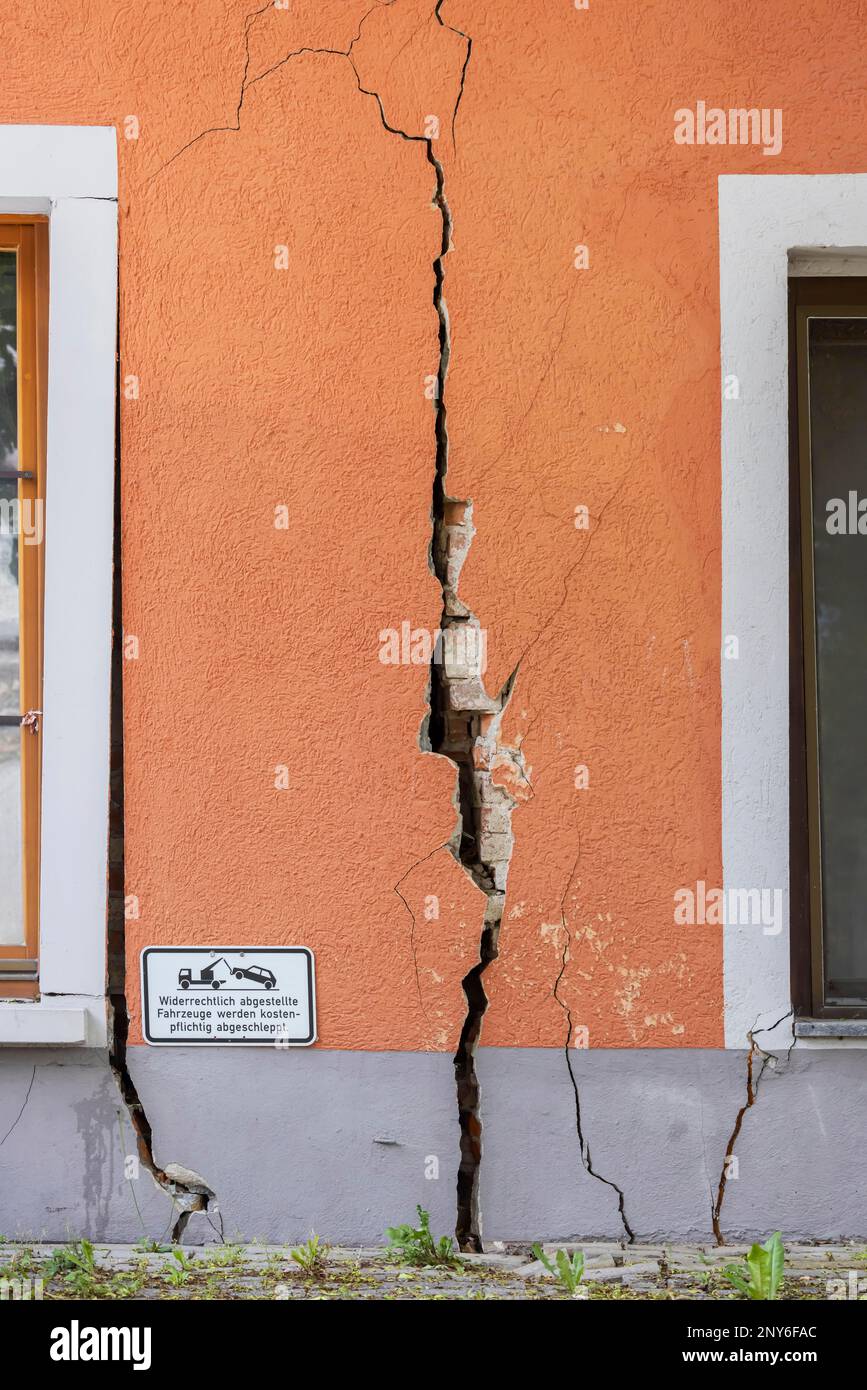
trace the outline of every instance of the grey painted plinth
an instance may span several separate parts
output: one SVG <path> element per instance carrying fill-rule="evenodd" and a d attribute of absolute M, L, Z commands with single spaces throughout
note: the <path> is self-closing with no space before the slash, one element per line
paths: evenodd
<path fill-rule="evenodd" d="M 134 1133 L 104 1050 L 7 1048 L 0 1050 L 0 1234 L 9 1239 L 65 1241 L 86 1236 L 92 1240 L 135 1241 L 142 1237 L 165 1238 L 176 1218 L 170 1198 L 156 1186 L 147 1170 L 138 1165 Z"/>
<path fill-rule="evenodd" d="M 591 1050 L 570 1053 L 579 1088 L 583 1131 L 595 1170 L 623 1189 L 627 1219 L 638 1240 L 712 1240 L 711 1214 L 727 1145 L 739 1110 L 746 1102 L 746 1052 L 729 1050 Z M 746 1111 L 735 1151 L 739 1176 L 728 1179 L 720 1227 L 731 1241 L 763 1238 L 777 1227 L 790 1239 L 864 1238 L 867 1228 L 867 1050 L 795 1051 L 788 1062 L 781 1056 L 776 1070 L 766 1069 L 755 1104 Z M 618 1238 L 622 1233 L 615 1190 L 589 1176 L 580 1162 L 574 1097 L 562 1049 L 482 1049 L 477 1057 L 484 1121 L 481 1203 L 485 1239 Z"/>
<path fill-rule="evenodd" d="M 736 1148 L 739 1173 L 737 1181 L 728 1181 L 722 1226 L 733 1237 L 756 1230 L 781 1230 L 793 1238 L 809 1238 L 832 1242 L 841 1239 L 867 1239 L 867 1049 L 857 1047 L 799 1051 L 797 1044 L 788 1063 L 764 1072 L 755 1105 L 747 1112 Z"/>
<path fill-rule="evenodd" d="M 296 1242 L 315 1230 L 332 1243 L 380 1244 L 386 1226 L 413 1218 L 416 1202 L 429 1208 L 436 1233 L 454 1230 L 458 1132 L 452 1059 L 447 1054 L 136 1047 L 129 1050 L 128 1063 L 153 1128 L 156 1161 L 194 1169 L 217 1193 L 226 1239 Z M 137 1154 L 131 1126 L 103 1051 L 10 1048 L 0 1051 L 0 1236 L 54 1242 L 80 1237 L 119 1242 L 166 1237 L 177 1213 L 143 1168 L 136 1179 L 125 1175 L 125 1161 Z M 624 1190 L 627 1218 L 639 1241 L 712 1241 L 710 1213 L 729 1136 L 746 1097 L 746 1053 L 684 1050 L 573 1051 L 585 1135 L 595 1170 Z M 735 1149 L 739 1171 L 728 1180 L 721 1227 L 731 1242 L 762 1238 L 778 1227 L 788 1240 L 867 1240 L 867 1050 L 856 1048 L 796 1049 L 763 1075 L 756 1103 L 747 1110 Z M 478 1056 L 484 1124 L 481 1206 L 485 1240 L 621 1239 L 615 1189 L 589 1176 L 579 1161 L 573 1094 L 562 1050 L 482 1048 Z M 189 1244 L 216 1237 L 203 1217 L 193 1216 L 184 1238 Z"/>
<path fill-rule="evenodd" d="M 573 1049 L 569 1054 L 580 1094 L 582 1129 L 594 1170 L 624 1192 L 626 1218 L 638 1239 L 705 1239 L 710 1231 L 710 1211 L 727 1139 L 745 1092 L 745 1065 L 742 1053 L 718 1051 Z M 615 1189 L 589 1175 L 580 1161 L 574 1094 L 563 1049 L 482 1049 L 477 1060 L 484 1120 L 481 1201 L 484 1236 L 511 1240 L 587 1238 L 616 1239 L 624 1235 Z"/>
<path fill-rule="evenodd" d="M 359 1244 L 382 1242 L 386 1226 L 414 1220 L 416 1203 L 428 1208 L 437 1234 L 455 1231 L 459 1132 L 453 1062 L 450 1054 L 259 1048 L 130 1047 L 127 1064 L 153 1128 L 157 1163 L 179 1163 L 201 1174 L 218 1197 L 226 1239 L 304 1241 L 313 1229 L 329 1242 Z"/>

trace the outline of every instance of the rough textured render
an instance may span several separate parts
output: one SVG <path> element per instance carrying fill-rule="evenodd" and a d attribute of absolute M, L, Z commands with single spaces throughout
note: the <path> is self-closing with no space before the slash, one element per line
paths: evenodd
<path fill-rule="evenodd" d="M 721 881 L 719 175 L 860 168 L 862 136 L 830 93 L 861 89 L 861 6 L 820 1 L 780 17 L 756 4 L 530 5 L 514 0 L 293 0 L 288 9 L 233 0 L 201 6 L 61 0 L 3 16 L 4 47 L 18 58 L 0 94 L 0 121 L 116 125 L 120 163 L 120 426 L 123 628 L 139 645 L 124 667 L 124 755 L 125 1041 L 116 1055 L 130 1104 L 148 1115 L 154 1168 L 202 1175 L 226 1236 L 374 1240 L 420 1202 L 471 1247 L 490 1237 L 708 1238 L 780 1225 L 801 1236 L 864 1235 L 861 1054 L 838 1051 L 768 1062 L 747 1033 L 725 1052 L 721 932 L 675 924 L 671 902 L 678 885 Z M 165 1189 L 123 1178 L 128 1114 L 106 1057 L 0 1056 L 0 1190 L 29 1192 L 21 1210 L 0 1209 L 4 1232 L 133 1236 L 137 1195 L 148 1235 L 173 1218 Z M 145 1047 L 140 1028 L 139 955 L 146 945 L 305 944 L 316 954 L 319 1044 L 308 1052 Z M 686 99 L 714 98 L 726 73 L 732 100 L 787 107 L 785 153 L 775 162 L 750 147 L 684 150 L 672 141 L 671 112 Z M 448 646 L 468 630 L 485 635 L 484 652 Z M 46 1153 L 44 1176 L 30 1184 L 28 1153 Z M 727 1152 L 741 1171 L 719 1188 Z"/>

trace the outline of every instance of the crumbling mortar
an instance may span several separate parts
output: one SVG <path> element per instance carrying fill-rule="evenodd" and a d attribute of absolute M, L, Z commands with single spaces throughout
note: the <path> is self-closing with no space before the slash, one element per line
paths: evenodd
<path fill-rule="evenodd" d="M 725 1150 L 716 1199 L 711 1208 L 711 1218 L 714 1237 L 718 1246 L 723 1246 L 727 1243 L 721 1229 L 721 1212 L 726 1192 L 729 1173 L 729 1161 L 733 1154 L 747 1111 L 755 1105 L 763 1075 L 768 1066 L 776 1070 L 780 1055 L 763 1050 L 755 1040 L 758 1034 L 772 1032 L 795 1012 L 791 1008 L 768 1028 L 757 1029 L 755 1026 L 747 1032 L 748 1048 L 746 1063 L 747 1077 L 747 1100 L 738 1111 L 732 1131 Z M 786 1054 L 787 1064 L 797 1040 L 794 1036 Z M 755 1075 L 755 1058 L 758 1053 L 761 1059 L 757 1075 Z"/>
<path fill-rule="evenodd" d="M 627 1219 L 625 1209 L 625 1194 L 619 1185 L 596 1170 L 593 1165 L 588 1141 L 583 1128 L 580 1093 L 570 1051 L 574 1026 L 571 1008 L 560 996 L 559 991 L 569 961 L 572 937 L 566 918 L 566 902 L 577 868 L 580 857 L 580 848 L 572 866 L 560 904 L 560 914 L 563 933 L 563 947 L 559 972 L 553 987 L 553 996 L 565 1015 L 567 1023 L 567 1030 L 564 1045 L 564 1052 L 575 1104 L 576 1124 L 581 1162 L 588 1175 L 614 1190 L 617 1195 L 619 1214 L 626 1238 L 625 1243 L 632 1244 L 636 1237 Z"/>

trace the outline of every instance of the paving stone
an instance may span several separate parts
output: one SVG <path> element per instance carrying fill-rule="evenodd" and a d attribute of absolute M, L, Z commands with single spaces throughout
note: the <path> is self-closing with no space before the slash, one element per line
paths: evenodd
<path fill-rule="evenodd" d="M 500 1268 L 517 1270 L 524 1262 L 522 1256 L 509 1254 L 504 1252 L 488 1252 L 481 1254 L 466 1253 L 460 1256 L 462 1262 L 483 1267 L 488 1266 Z"/>
<path fill-rule="evenodd" d="M 655 1261 L 649 1261 L 637 1262 L 633 1264 L 606 1268 L 589 1268 L 584 1277 L 591 1282 L 614 1282 L 618 1281 L 627 1282 L 635 1278 L 659 1274 L 659 1263 Z"/>

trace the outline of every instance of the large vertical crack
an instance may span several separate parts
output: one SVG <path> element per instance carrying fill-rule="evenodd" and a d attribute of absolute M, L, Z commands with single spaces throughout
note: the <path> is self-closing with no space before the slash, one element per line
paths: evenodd
<path fill-rule="evenodd" d="M 423 751 L 447 757 L 456 766 L 455 829 L 447 848 L 486 898 L 477 961 L 461 980 L 467 1009 L 454 1059 L 460 1132 L 456 1234 L 461 1250 L 482 1251 L 479 1191 L 482 1146 L 481 1093 L 475 1062 L 487 1000 L 482 977 L 497 955 L 513 841 L 510 818 L 518 799 L 510 788 L 528 783 L 521 753 L 500 743 L 500 723 L 513 689 L 517 666 L 496 696 L 488 695 L 483 680 L 486 644 L 480 621 L 458 596 L 459 575 L 474 535 L 472 501 L 447 494 L 449 436 L 446 389 L 451 350 L 449 315 L 444 291 L 445 259 L 452 248 L 453 221 L 445 186 L 445 173 L 431 138 L 410 134 L 388 123 L 381 95 L 363 86 L 350 52 L 359 90 L 376 101 L 383 126 L 391 133 L 423 145 L 434 175 L 433 203 L 441 217 L 441 242 L 433 264 L 433 302 L 438 321 L 439 352 L 435 396 L 435 464 L 432 491 L 429 565 L 441 588 L 442 602 L 439 630 L 431 661 L 428 692 L 429 711 L 422 723 L 418 742 Z M 473 41 L 464 34 L 467 45 L 452 121 L 452 134 L 464 87 Z M 439 23 L 445 26 L 439 1 L 434 12 Z"/>
<path fill-rule="evenodd" d="M 758 1033 L 772 1032 L 788 1018 L 792 1016 L 794 1010 L 790 1009 L 767 1029 L 749 1029 L 747 1036 L 749 1046 L 746 1062 L 746 1100 L 738 1110 L 733 1128 L 726 1147 L 716 1197 L 711 1209 L 712 1228 L 717 1245 L 722 1246 L 726 1243 L 721 1228 L 721 1213 L 730 1172 L 730 1164 L 746 1113 L 756 1104 L 761 1080 L 767 1067 L 777 1062 L 777 1054 L 766 1051 L 754 1041 Z M 794 1038 L 786 1056 L 790 1056 L 796 1040 Z M 759 1059 L 758 1070 L 755 1065 L 757 1055 Z"/>
<path fill-rule="evenodd" d="M 520 753 L 499 745 L 499 726 L 513 687 L 516 670 L 495 697 L 488 696 L 483 679 L 485 641 L 480 622 L 458 596 L 459 575 L 474 535 L 471 500 L 451 497 L 446 490 L 449 444 L 446 387 L 451 348 L 448 310 L 444 292 L 444 262 L 452 244 L 452 216 L 446 196 L 443 168 L 428 140 L 427 153 L 436 175 L 435 203 L 442 216 L 442 243 L 434 265 L 434 305 L 439 319 L 439 353 L 435 421 L 436 459 L 432 500 L 432 531 L 429 560 L 442 592 L 440 631 L 430 668 L 429 713 L 420 735 L 421 748 L 448 757 L 456 767 L 456 827 L 448 848 L 486 898 L 477 962 L 462 979 L 467 1009 L 454 1060 L 460 1130 L 456 1233 L 461 1250 L 482 1250 L 479 1192 L 482 1149 L 481 1093 L 475 1062 L 487 1001 L 482 975 L 497 956 L 513 842 L 511 819 L 516 800 L 502 778 L 494 781 L 496 767 L 525 777 Z"/>

